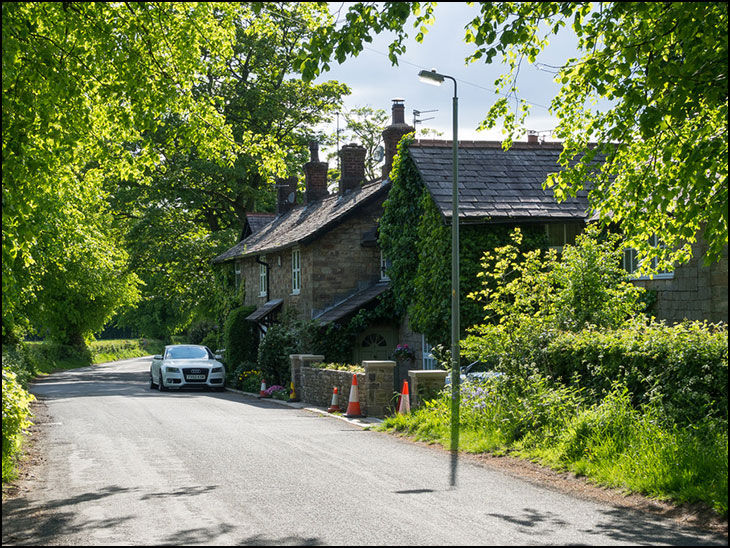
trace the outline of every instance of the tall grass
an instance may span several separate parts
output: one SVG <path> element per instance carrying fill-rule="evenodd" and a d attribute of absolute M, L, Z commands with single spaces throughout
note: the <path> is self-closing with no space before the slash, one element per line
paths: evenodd
<path fill-rule="evenodd" d="M 675 424 L 657 403 L 635 408 L 631 402 L 631 395 L 625 387 L 617 384 L 601 401 L 590 400 L 581 389 L 551 383 L 543 377 L 534 376 L 526 380 L 498 378 L 476 383 L 465 383 L 462 387 L 462 398 L 459 449 L 468 452 L 510 453 L 537 461 L 548 466 L 582 475 L 599 484 L 681 503 L 704 502 L 726 517 L 728 510 L 728 432 L 726 419 L 710 418 L 689 426 Z M 409 414 L 386 418 L 381 429 L 406 433 L 420 440 L 450 446 L 450 393 L 445 393 Z"/>

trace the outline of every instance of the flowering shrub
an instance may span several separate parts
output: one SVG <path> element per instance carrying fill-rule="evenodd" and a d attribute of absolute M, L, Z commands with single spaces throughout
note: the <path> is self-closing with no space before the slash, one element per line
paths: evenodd
<path fill-rule="evenodd" d="M 415 351 L 406 344 L 399 344 L 393 353 L 396 359 L 415 359 Z"/>
<path fill-rule="evenodd" d="M 284 400 L 288 400 L 289 396 L 289 391 L 285 387 L 278 385 L 273 385 L 267 388 L 264 392 L 266 397 L 272 397 L 275 399 Z"/>

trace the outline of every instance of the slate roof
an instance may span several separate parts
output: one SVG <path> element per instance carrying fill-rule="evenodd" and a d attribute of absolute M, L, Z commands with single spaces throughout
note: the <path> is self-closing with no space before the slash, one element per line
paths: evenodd
<path fill-rule="evenodd" d="M 359 291 L 315 316 L 313 318 L 323 324 L 339 320 L 359 310 L 365 305 L 386 291 L 390 286 L 390 282 L 380 282 L 363 290 Z"/>
<path fill-rule="evenodd" d="M 297 207 L 277 217 L 266 225 L 214 259 L 213 263 L 220 263 L 238 258 L 273 252 L 300 244 L 306 244 L 337 225 L 362 206 L 385 194 L 390 185 L 389 180 L 362 185 L 360 189 L 350 192 L 343 196 L 333 195 L 305 206 Z"/>
<path fill-rule="evenodd" d="M 267 213 L 248 213 L 246 216 L 246 221 L 245 236 L 249 236 L 251 234 L 259 232 L 262 228 L 275 219 L 276 215 Z"/>
<path fill-rule="evenodd" d="M 270 301 L 266 303 L 261 307 L 256 310 L 251 314 L 244 319 L 256 322 L 263 320 L 264 318 L 283 304 L 283 299 L 276 299 Z"/>
<path fill-rule="evenodd" d="M 462 222 L 490 220 L 494 222 L 517 220 L 544 220 L 587 219 L 588 202 L 587 191 L 580 191 L 576 198 L 557 203 L 551 189 L 543 190 L 542 185 L 549 174 L 561 170 L 558 161 L 563 146 L 558 143 L 516 143 L 507 151 L 503 150 L 499 142 L 460 141 L 459 146 L 459 216 Z M 409 148 L 411 157 L 441 212 L 449 223 L 452 216 L 452 141 L 419 140 L 412 143 Z"/>

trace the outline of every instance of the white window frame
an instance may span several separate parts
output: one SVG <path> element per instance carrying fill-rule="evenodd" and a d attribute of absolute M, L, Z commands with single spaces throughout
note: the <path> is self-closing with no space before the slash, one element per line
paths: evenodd
<path fill-rule="evenodd" d="M 259 263 L 259 297 L 266 297 L 267 295 L 268 284 L 267 275 L 267 267 L 263 264 Z M 266 256 L 261 256 L 259 260 L 264 263 L 266 262 Z"/>
<path fill-rule="evenodd" d="M 380 281 L 390 281 L 387 271 L 391 264 L 389 260 L 384 255 L 382 250 L 380 250 Z"/>
<path fill-rule="evenodd" d="M 636 274 L 640 264 L 640 259 L 638 258 L 636 249 L 628 247 L 624 249 L 623 260 L 623 267 L 629 274 L 632 280 L 651 280 L 674 279 L 674 271 L 663 271 L 655 273 L 653 276 Z M 650 240 L 651 247 L 664 247 L 659 238 L 654 234 Z M 657 258 L 652 258 L 652 266 L 656 268 Z"/>
<path fill-rule="evenodd" d="M 291 255 L 292 295 L 299 295 L 301 290 L 301 254 L 299 248 L 294 248 Z"/>

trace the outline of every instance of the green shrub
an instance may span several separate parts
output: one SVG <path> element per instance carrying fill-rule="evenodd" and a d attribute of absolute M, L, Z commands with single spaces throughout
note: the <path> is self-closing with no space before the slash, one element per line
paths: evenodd
<path fill-rule="evenodd" d="M 205 336 L 199 344 L 207 347 L 215 353 L 219 348 L 218 339 L 218 335 L 216 331 L 211 331 Z"/>
<path fill-rule="evenodd" d="M 12 479 L 14 475 L 14 464 L 21 446 L 23 430 L 30 426 L 30 402 L 35 398 L 18 383 L 16 374 L 3 368 L 2 375 L 2 481 L 6 482 Z"/>
<path fill-rule="evenodd" d="M 636 320 L 620 329 L 599 331 L 590 329 L 577 333 L 558 332 L 545 348 L 539 365 L 544 372 L 565 383 L 576 383 L 588 389 L 598 399 L 610 391 L 614 382 L 620 382 L 628 387 L 634 406 L 652 402 L 660 404 L 668 415 L 680 423 L 691 423 L 712 416 L 728 420 L 728 336 L 726 327 L 714 326 L 699 322 L 685 322 L 671 327 L 654 321 Z"/>
<path fill-rule="evenodd" d="M 265 336 L 258 346 L 258 365 L 269 387 L 274 384 L 283 385 L 290 384 L 290 360 L 289 355 L 296 353 L 298 340 L 296 331 L 289 322 L 283 322 L 270 326 Z"/>
<path fill-rule="evenodd" d="M 257 370 L 258 365 L 254 362 L 244 362 L 234 369 L 230 368 L 226 368 L 227 376 L 226 385 L 230 387 L 248 392 L 259 392 L 261 381 L 261 372 Z"/>
<path fill-rule="evenodd" d="M 206 339 L 212 334 L 217 337 L 217 326 L 213 321 L 207 320 L 201 320 L 191 324 L 188 330 L 188 339 L 191 344 L 202 344 L 206 346 L 203 342 Z"/>
<path fill-rule="evenodd" d="M 225 322 L 224 331 L 225 360 L 228 367 L 235 369 L 240 363 L 255 361 L 257 356 L 257 347 L 256 324 L 245 319 L 255 310 L 255 307 L 248 306 L 234 309 L 230 312 Z"/>

